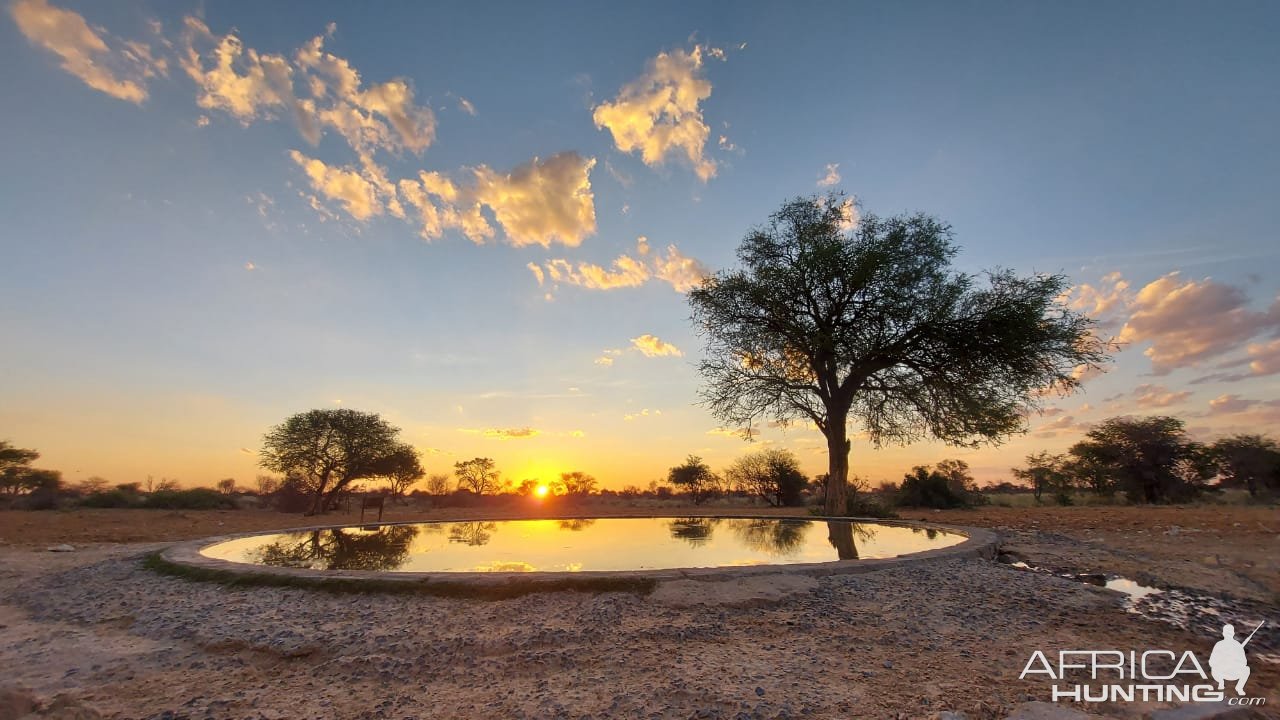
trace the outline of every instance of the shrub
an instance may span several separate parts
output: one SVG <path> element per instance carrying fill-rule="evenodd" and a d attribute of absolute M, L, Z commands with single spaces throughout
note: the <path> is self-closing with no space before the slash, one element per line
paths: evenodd
<path fill-rule="evenodd" d="M 183 490 L 168 490 L 151 493 L 141 500 L 138 506 L 149 509 L 182 509 L 197 510 L 234 509 L 236 506 L 233 498 L 210 488 L 194 488 Z"/>
<path fill-rule="evenodd" d="M 946 475 L 931 470 L 924 466 L 917 466 L 912 473 L 906 475 L 900 486 L 897 497 L 897 504 L 901 506 L 943 509 L 968 507 L 968 498 L 964 495 L 958 494 Z"/>
<path fill-rule="evenodd" d="M 117 488 L 103 491 L 90 493 L 80 501 L 80 506 L 90 508 L 125 508 L 134 506 L 138 499 L 137 495 Z"/>

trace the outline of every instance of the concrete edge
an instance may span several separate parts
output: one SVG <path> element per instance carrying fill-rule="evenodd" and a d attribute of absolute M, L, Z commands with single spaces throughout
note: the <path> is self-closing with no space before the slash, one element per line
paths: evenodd
<path fill-rule="evenodd" d="M 877 518 L 844 518 L 817 516 L 689 515 L 681 518 L 801 520 L 816 522 L 861 522 L 947 532 L 965 536 L 965 540 L 955 545 L 891 558 L 841 560 L 818 563 L 776 564 L 698 568 L 564 572 L 393 572 L 350 570 L 318 570 L 255 565 L 212 558 L 200 554 L 203 549 L 227 541 L 263 535 L 352 527 L 352 524 L 323 525 L 219 536 L 181 542 L 161 551 L 160 556 L 168 562 L 197 569 L 227 572 L 245 576 L 272 576 L 320 582 L 338 580 L 371 580 L 413 583 L 438 583 L 483 585 L 531 584 L 578 579 L 628 579 L 661 581 L 685 579 L 715 581 L 774 574 L 798 574 L 819 577 L 869 572 L 942 558 L 968 558 L 995 559 L 999 537 L 993 532 L 978 528 Z M 487 519 L 389 522 L 359 525 L 365 527 L 454 522 L 495 522 L 530 518 L 493 518 Z M 541 518 L 537 520 L 628 519 L 638 516 L 574 515 Z M 640 517 L 669 517 L 656 515 Z"/>

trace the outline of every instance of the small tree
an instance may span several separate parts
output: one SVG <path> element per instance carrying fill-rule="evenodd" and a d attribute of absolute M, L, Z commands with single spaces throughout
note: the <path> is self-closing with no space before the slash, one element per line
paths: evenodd
<path fill-rule="evenodd" d="M 766 226 L 750 231 L 737 251 L 743 269 L 718 272 L 689 294 L 694 320 L 706 340 L 706 358 L 701 364 L 704 403 L 727 425 L 751 427 L 763 417 L 814 423 L 827 439 L 829 463 L 825 513 L 839 515 L 847 508 L 851 418 L 860 422 L 874 445 L 931 437 L 963 447 L 998 441 L 1020 429 L 1046 389 L 1068 393 L 1080 385 L 1075 367 L 1096 367 L 1106 359 L 1105 345 L 1091 335 L 1092 320 L 1068 309 L 1060 300 L 1069 284 L 1061 275 L 1018 276 L 1006 270 L 989 272 L 984 284 L 950 267 L 956 252 L 948 225 L 922 214 L 883 219 L 868 213 L 850 230 L 850 202 L 841 196 L 798 198 L 783 205 Z"/>
<path fill-rule="evenodd" d="M 1046 450 L 1026 457 L 1027 468 L 1011 468 L 1014 477 L 1030 485 L 1037 503 L 1041 502 L 1046 491 L 1050 492 L 1060 505 L 1067 505 L 1071 503 L 1071 475 L 1066 471 L 1064 455 L 1050 454 Z"/>
<path fill-rule="evenodd" d="M 339 495 L 354 481 L 377 476 L 381 464 L 401 445 L 396 440 L 399 430 L 375 414 L 347 409 L 317 409 L 291 416 L 266 434 L 260 462 L 264 469 L 284 474 L 297 481 L 313 497 L 308 514 L 324 513 L 331 508 Z"/>
<path fill-rule="evenodd" d="M 34 489 L 38 484 L 32 475 L 31 463 L 40 457 L 38 452 L 34 450 L 15 447 L 10 442 L 0 440 L 0 491 L 12 495 L 28 492 Z"/>
<path fill-rule="evenodd" d="M 675 487 L 684 489 L 688 493 L 695 504 L 701 504 L 715 493 L 719 481 L 716 476 L 700 457 L 693 455 L 689 455 L 684 464 L 671 468 L 668 475 L 668 482 Z"/>
<path fill-rule="evenodd" d="M 1231 488 L 1246 488 L 1251 496 L 1280 491 L 1280 448 L 1274 440 L 1260 435 L 1240 434 L 1220 439 L 1211 446 L 1212 457 L 1215 462 L 1221 486 Z"/>
<path fill-rule="evenodd" d="M 798 460 L 791 452 L 780 449 L 767 449 L 741 457 L 725 471 L 726 480 L 737 490 L 763 499 L 773 506 L 793 506 L 801 504 L 801 494 L 807 483 L 807 478 L 800 470 Z"/>
<path fill-rule="evenodd" d="M 450 478 L 447 474 L 437 473 L 429 476 L 426 481 L 426 492 L 434 496 L 440 496 L 448 493 L 450 485 Z"/>
<path fill-rule="evenodd" d="M 500 473 L 495 469 L 495 462 L 490 458 L 477 457 L 471 460 L 455 463 L 455 474 L 457 478 L 459 489 L 464 489 L 480 495 L 496 492 L 501 486 L 499 482 Z"/>
<path fill-rule="evenodd" d="M 385 457 L 377 470 L 377 474 L 387 480 L 392 497 L 396 499 L 403 497 L 410 487 L 423 478 L 425 472 L 421 465 L 419 453 L 411 445 L 401 444 L 394 449 L 392 453 Z"/>
<path fill-rule="evenodd" d="M 236 482 L 234 478 L 226 478 L 216 482 L 216 489 L 220 494 L 229 495 L 236 493 Z"/>
<path fill-rule="evenodd" d="M 1177 502 L 1192 499 L 1203 490 L 1213 472 L 1203 447 L 1189 441 L 1185 434 L 1183 421 L 1166 415 L 1142 418 L 1126 417 L 1111 418 L 1094 427 L 1086 434 L 1107 474 L 1117 479 L 1118 486 L 1132 502 L 1147 503 Z"/>
<path fill-rule="evenodd" d="M 256 480 L 257 494 L 262 496 L 269 495 L 277 491 L 281 486 L 283 480 L 270 475 L 258 474 Z"/>
<path fill-rule="evenodd" d="M 586 495 L 595 491 L 597 482 L 593 476 L 580 471 L 576 471 L 568 473 L 561 473 L 560 480 L 564 487 L 564 493 L 571 495 Z"/>

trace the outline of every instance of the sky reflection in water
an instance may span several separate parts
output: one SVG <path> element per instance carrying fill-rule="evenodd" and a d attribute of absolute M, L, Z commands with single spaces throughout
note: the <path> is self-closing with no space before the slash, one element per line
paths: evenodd
<path fill-rule="evenodd" d="M 205 556 L 237 562 L 316 569 L 409 572 L 514 572 L 654 569 L 822 562 L 858 558 L 885 558 L 958 544 L 965 537 L 951 533 L 870 523 L 827 522 L 795 519 L 671 518 L 633 518 L 451 522 L 339 528 L 248 537 L 217 544 L 201 551 Z"/>

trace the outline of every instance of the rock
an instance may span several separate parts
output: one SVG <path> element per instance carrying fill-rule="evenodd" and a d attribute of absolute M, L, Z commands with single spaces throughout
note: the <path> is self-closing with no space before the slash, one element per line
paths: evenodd
<path fill-rule="evenodd" d="M 1021 704 L 1014 709 L 1013 713 L 1007 716 L 1005 720 L 1087 720 L 1095 716 L 1074 709 L 1066 705 L 1040 701 L 1034 701 Z"/>
<path fill-rule="evenodd" d="M 52 545 L 47 547 L 47 551 L 52 552 L 72 552 L 75 550 L 74 546 L 67 544 L 60 544 L 58 545 Z"/>
<path fill-rule="evenodd" d="M 759 686 L 758 685 L 755 689 L 755 694 L 758 696 L 764 696 L 765 692 L 764 688 Z"/>

